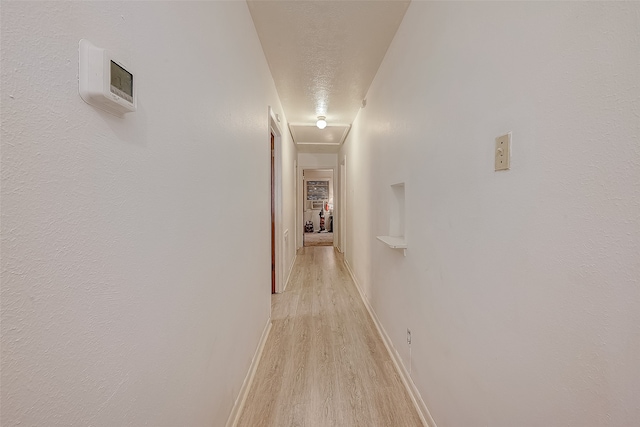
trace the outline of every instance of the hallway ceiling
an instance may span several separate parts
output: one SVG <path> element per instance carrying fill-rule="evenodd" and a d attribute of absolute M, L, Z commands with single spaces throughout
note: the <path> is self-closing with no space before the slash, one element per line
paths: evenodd
<path fill-rule="evenodd" d="M 316 1 L 294 0 L 273 1 L 267 0 L 247 0 L 248 5 L 280 98 L 293 137 L 301 152 L 337 152 L 360 108 L 370 85 L 409 5 L 409 0 L 364 0 Z M 318 116 L 325 116 L 328 124 L 324 131 L 314 127 Z"/>

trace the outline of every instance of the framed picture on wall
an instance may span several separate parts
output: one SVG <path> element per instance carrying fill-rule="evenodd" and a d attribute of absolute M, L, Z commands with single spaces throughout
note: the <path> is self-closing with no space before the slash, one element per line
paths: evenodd
<path fill-rule="evenodd" d="M 320 200 L 329 200 L 329 181 L 325 180 L 319 181 L 307 181 L 306 185 L 307 193 L 307 200 L 319 201 Z"/>

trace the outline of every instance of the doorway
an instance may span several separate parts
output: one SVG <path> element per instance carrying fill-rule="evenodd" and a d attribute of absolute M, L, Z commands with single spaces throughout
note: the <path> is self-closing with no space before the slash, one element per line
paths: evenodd
<path fill-rule="evenodd" d="M 304 228 L 303 239 L 303 247 L 316 246 L 333 246 L 334 242 L 334 173 L 333 169 L 303 169 L 303 224 Z"/>
<path fill-rule="evenodd" d="M 271 151 L 271 202 L 271 293 L 276 294 L 276 257 L 275 212 L 275 137 L 272 132 L 270 136 Z"/>
<path fill-rule="evenodd" d="M 288 230 L 283 229 L 282 159 L 282 131 L 279 124 L 279 120 L 271 107 L 268 108 L 269 126 L 268 133 L 265 138 L 269 137 L 270 157 L 270 199 L 271 223 L 270 238 L 271 260 L 270 287 L 271 293 L 278 293 L 283 291 L 285 283 L 283 283 L 285 253 L 287 242 Z"/>
<path fill-rule="evenodd" d="M 346 194 L 347 189 L 346 176 L 346 155 L 340 166 L 340 172 L 339 181 L 340 179 L 339 206 L 339 236 L 340 240 L 339 245 L 340 250 L 344 255 L 346 252 Z"/>

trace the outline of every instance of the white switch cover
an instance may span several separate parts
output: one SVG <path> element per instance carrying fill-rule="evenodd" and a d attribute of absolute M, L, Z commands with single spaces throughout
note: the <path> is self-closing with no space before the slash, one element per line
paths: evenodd
<path fill-rule="evenodd" d="M 506 170 L 510 169 L 510 159 L 511 137 L 511 132 L 496 138 L 495 151 L 495 171 Z"/>

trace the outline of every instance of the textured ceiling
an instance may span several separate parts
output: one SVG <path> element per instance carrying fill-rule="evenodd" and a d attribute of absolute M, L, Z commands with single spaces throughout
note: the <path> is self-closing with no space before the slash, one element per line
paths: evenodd
<path fill-rule="evenodd" d="M 318 115 L 326 116 L 329 132 L 333 125 L 350 125 L 355 118 L 369 87 L 409 5 L 409 1 L 378 1 L 374 0 L 344 1 L 273 1 L 262 0 L 247 2 L 289 124 L 306 125 L 314 124 Z"/>

